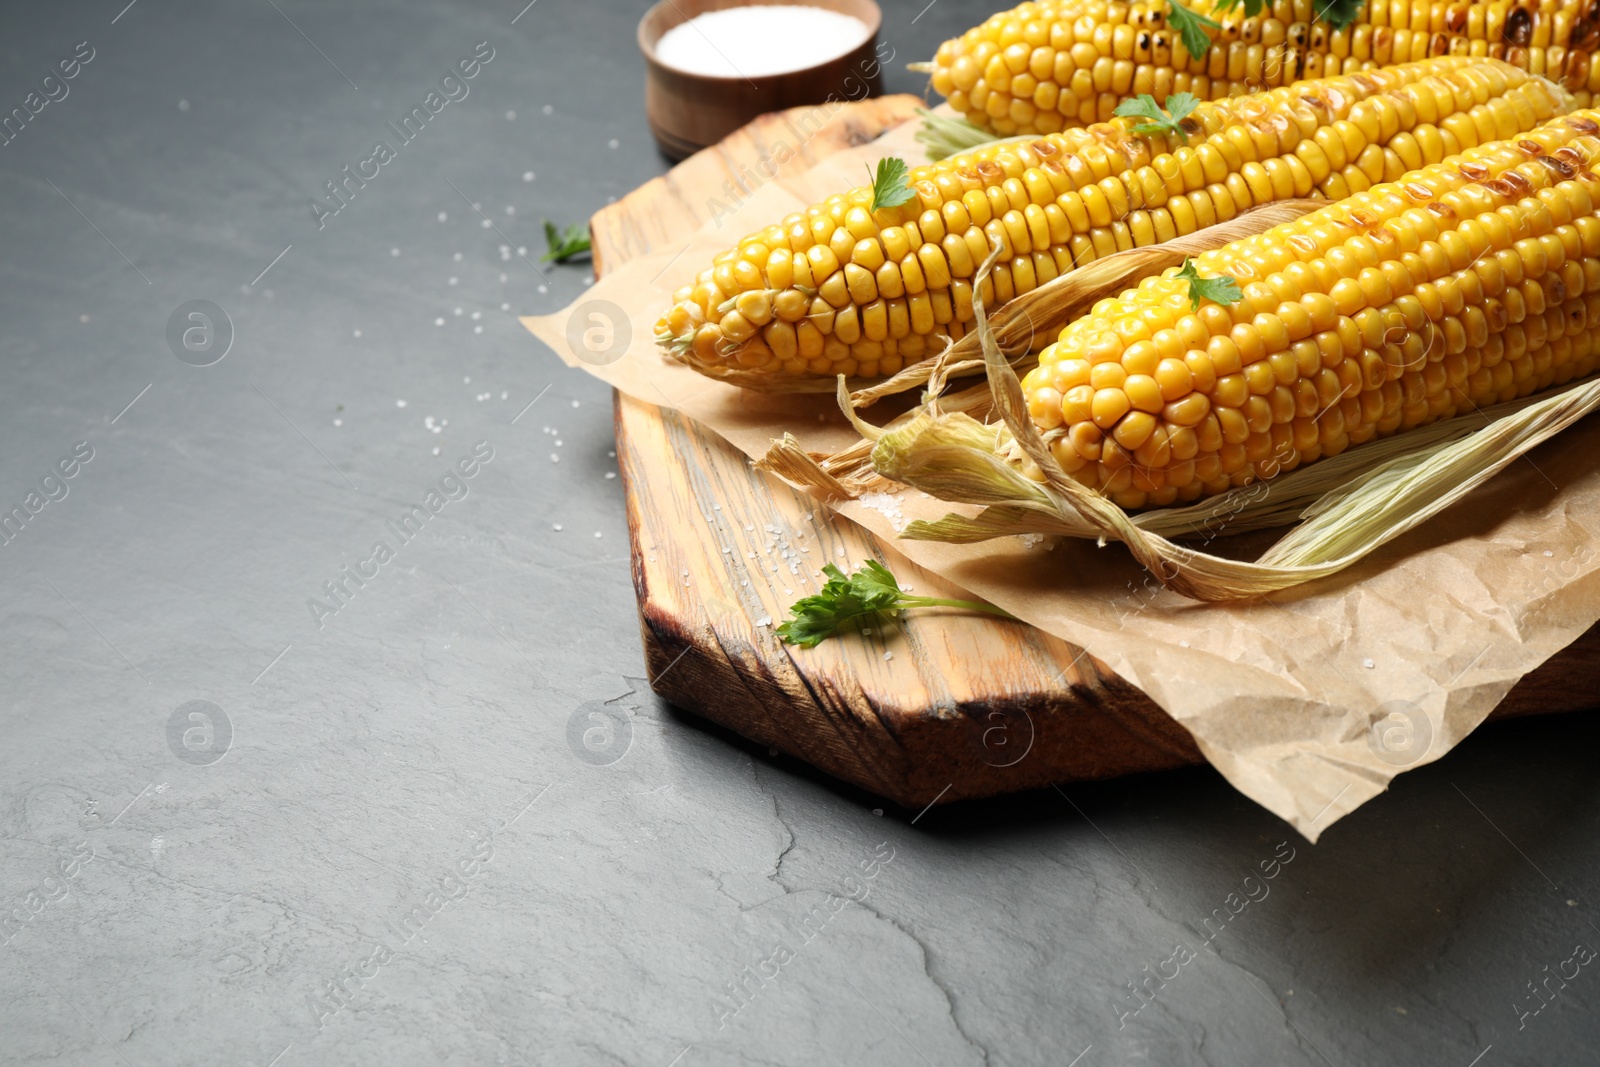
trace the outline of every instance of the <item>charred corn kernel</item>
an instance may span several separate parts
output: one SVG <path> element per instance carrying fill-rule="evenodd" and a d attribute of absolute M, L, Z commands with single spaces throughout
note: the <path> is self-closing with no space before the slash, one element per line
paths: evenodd
<path fill-rule="evenodd" d="M 930 355 L 973 321 L 969 281 L 995 246 L 1002 252 L 982 295 L 989 310 L 1092 260 L 1126 249 L 1166 241 L 1285 195 L 1337 195 L 1336 165 L 1409 134 L 1423 163 L 1435 163 L 1462 138 L 1478 144 L 1478 127 L 1524 133 L 1567 105 L 1560 90 L 1496 59 L 1443 57 L 1201 104 L 1183 120 L 1187 145 L 1176 135 L 1133 135 L 1140 120 L 1121 118 L 1016 142 L 991 145 L 908 173 L 913 199 L 903 206 L 870 211 L 872 191 L 862 187 L 830 198 L 739 241 L 676 293 L 656 332 L 667 353 L 713 376 L 739 365 L 740 344 L 763 344 L 756 331 L 774 319 L 796 323 L 802 309 L 824 336 L 841 329 L 833 315 L 854 307 L 856 328 L 867 305 L 928 294 L 928 306 L 909 309 L 908 328 Z M 1301 231 L 1296 240 L 1328 255 L 1312 257 L 1298 246 L 1262 251 L 1249 279 L 1283 275 L 1274 286 L 1252 284 L 1249 307 L 1236 310 L 1235 352 L 1210 352 L 1216 330 L 1127 372 L 1150 376 L 1160 358 L 1183 359 L 1192 347 L 1211 355 L 1217 378 L 1323 330 L 1373 300 L 1408 293 L 1495 249 L 1484 261 L 1539 264 L 1536 276 L 1563 269 L 1567 246 L 1543 241 L 1559 217 L 1546 205 L 1482 221 L 1482 233 L 1444 238 L 1419 199 L 1408 196 L 1401 211 L 1348 248 L 1346 233 Z M 700 326 L 738 313 L 710 358 L 692 344 Z M 817 368 L 811 355 L 801 365 L 783 358 L 759 364 L 773 375 L 834 375 L 836 367 Z M 857 354 L 853 335 L 834 354 L 859 369 L 883 357 Z M 1425 132 L 1453 115 L 1466 119 L 1448 143 Z M 1523 272 L 1500 266 L 1506 285 L 1520 285 Z M 1419 310 L 1451 295 L 1442 291 L 1418 302 Z M 998 48 L 982 52 L 983 64 L 1001 61 Z M 1463 219 L 1484 214 L 1450 203 Z M 1322 276 L 1330 272 L 1349 284 L 1331 287 Z M 1541 251 L 1518 250 L 1516 241 L 1532 241 Z M 1587 239 L 1600 248 L 1600 228 Z"/>
<path fill-rule="evenodd" d="M 999 14 L 939 48 L 931 65 L 931 84 L 972 122 L 1005 136 L 1046 133 L 1100 118 L 1102 93 L 1108 112 L 1123 95 L 1188 91 L 1207 99 L 1223 99 L 1329 76 L 1346 75 L 1432 57 L 1466 59 L 1496 56 L 1564 85 L 1584 108 L 1600 88 L 1600 51 L 1595 51 L 1593 17 L 1586 0 L 1546 0 L 1539 4 L 1431 2 L 1400 15 L 1382 0 L 1363 6 L 1354 25 L 1338 30 L 1318 20 L 1310 3 L 1281 0 L 1259 18 L 1241 19 L 1237 10 L 1219 11 L 1219 0 L 1197 0 L 1184 6 L 1217 22 L 1207 54 L 1194 58 L 1167 28 L 1168 0 L 1039 0 Z M 1438 131 L 1437 101 L 1429 98 L 1408 106 L 1364 108 L 1351 122 L 1369 140 L 1390 138 L 1395 120 L 1417 119 Z M 1486 121 L 1488 113 L 1463 125 L 1459 118 L 1444 128 L 1453 137 L 1469 132 L 1474 144 L 1512 133 Z M 1504 88 L 1493 75 L 1464 90 L 1473 103 L 1484 103 Z M 1410 156 L 1420 139 L 1414 136 L 1393 150 L 1403 169 L 1416 169 L 1423 162 Z M 1362 161 L 1362 180 L 1389 180 L 1386 163 L 1376 175 L 1366 169 L 1384 158 L 1381 150 Z M 1348 154 L 1352 163 L 1365 151 L 1359 146 Z M 1035 27 L 1032 46 L 1023 28 Z M 1444 114 L 1465 109 L 1452 102 Z"/>
<path fill-rule="evenodd" d="M 1188 284 L 1172 269 L 1115 298 L 1105 299 L 1064 329 L 1021 383 L 1046 439 L 1070 439 L 1083 463 L 1074 474 L 1129 509 L 1146 506 L 1169 487 L 1182 502 L 1262 479 L 1372 440 L 1588 375 L 1600 367 L 1600 335 L 1588 328 L 1600 306 L 1600 109 L 1558 117 L 1513 139 L 1484 143 L 1265 232 L 1195 258 L 1201 277 L 1230 276 L 1242 283 L 1242 298 L 1228 308 L 1210 303 L 1174 322 L 1185 357 L 1159 359 L 1152 374 L 1128 372 L 1157 342 L 1126 342 L 1126 328 L 1144 309 L 1188 304 Z M 1086 353 L 1109 354 L 1108 337 L 1122 339 L 1121 361 L 1088 362 L 1091 384 L 1074 386 L 1075 399 L 1048 410 L 1036 398 L 1059 396 L 1059 376 L 1082 377 Z M 1297 293 L 1272 311 L 1237 322 L 1261 298 Z M 1091 430 L 1108 438 L 1098 459 L 1075 446 Z M 1351 124 L 1390 122 L 1386 112 L 1374 111 Z M 1126 477 L 1129 450 L 1139 464 L 1135 477 Z M 1470 79 L 1461 88 L 1476 93 L 1484 86 Z"/>

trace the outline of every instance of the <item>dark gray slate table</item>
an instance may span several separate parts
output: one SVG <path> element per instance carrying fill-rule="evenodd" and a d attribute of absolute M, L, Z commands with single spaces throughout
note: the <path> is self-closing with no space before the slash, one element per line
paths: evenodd
<path fill-rule="evenodd" d="M 1597 1063 L 1600 832 L 1595 719 L 1581 715 L 1491 728 L 1338 825 L 1315 848 L 1203 769 L 918 814 L 896 811 L 657 704 L 643 682 L 606 390 L 539 348 L 513 316 L 561 307 L 587 284 L 585 266 L 535 268 L 542 218 L 573 222 L 664 169 L 643 123 L 635 2 L 313 4 L 302 0 L 96 2 L 9 7 L 0 39 L 0 109 L 25 108 L 1 150 L 0 501 L 13 520 L 0 551 L 0 943 L 0 1062 L 138 1067 L 177 1064 L 1075 1065 L 1499 1065 Z M 983 13 L 973 4 L 894 0 L 884 31 L 902 56 L 920 56 Z M 408 143 L 388 129 L 433 90 L 440 106 Z M 324 182 L 347 182 L 337 214 Z M 465 59 L 474 78 L 442 82 Z"/>

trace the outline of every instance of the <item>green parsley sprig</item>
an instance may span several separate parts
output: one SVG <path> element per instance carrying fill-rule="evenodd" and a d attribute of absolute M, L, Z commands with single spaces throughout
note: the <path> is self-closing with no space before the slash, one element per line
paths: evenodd
<path fill-rule="evenodd" d="M 870 210 L 875 212 L 884 208 L 900 206 L 910 201 L 915 195 L 908 182 L 909 169 L 904 160 L 896 157 L 887 157 L 879 161 L 875 176 L 869 167 L 869 175 L 873 178 L 871 186 L 873 194 Z"/>
<path fill-rule="evenodd" d="M 1175 0 L 1169 0 L 1169 23 L 1180 35 L 1185 49 L 1191 57 L 1199 57 L 1205 54 L 1212 43 L 1204 28 L 1221 29 L 1220 23 L 1181 5 Z M 1315 20 L 1328 22 L 1335 30 L 1346 28 L 1359 16 L 1365 4 L 1365 0 L 1319 0 L 1313 15 Z M 1260 17 L 1268 9 L 1265 0 L 1221 0 L 1212 7 L 1212 13 L 1219 15 L 1239 10 L 1244 18 Z"/>
<path fill-rule="evenodd" d="M 1183 6 L 1175 0 L 1169 0 L 1169 24 L 1179 33 L 1181 42 L 1190 57 L 1199 58 L 1205 56 L 1211 44 L 1211 39 L 1206 32 L 1206 28 L 1220 30 L 1220 23 Z"/>
<path fill-rule="evenodd" d="M 573 223 L 563 232 L 552 222 L 545 220 L 543 226 L 548 248 L 547 253 L 541 258 L 541 262 L 549 262 L 564 263 L 576 256 L 591 251 L 591 243 L 587 227 L 582 223 Z"/>
<path fill-rule="evenodd" d="M 1188 144 L 1188 133 L 1180 124 L 1198 106 L 1199 98 L 1190 93 L 1184 92 L 1167 96 L 1165 111 L 1161 108 L 1149 93 L 1125 100 L 1115 109 L 1114 114 L 1120 117 L 1143 118 L 1149 120 L 1134 127 L 1132 132 L 1142 136 L 1165 134 L 1174 136 L 1184 144 Z"/>
<path fill-rule="evenodd" d="M 1214 278 L 1201 277 L 1193 260 L 1186 257 L 1177 278 L 1188 283 L 1192 310 L 1197 310 L 1203 300 L 1209 300 L 1220 305 L 1230 305 L 1242 299 L 1243 294 L 1236 280 L 1226 275 Z"/>
<path fill-rule="evenodd" d="M 919 607 L 951 607 L 984 612 L 1009 619 L 1014 617 L 1001 609 L 979 602 L 908 595 L 900 589 L 894 576 L 880 563 L 868 559 L 853 575 L 847 576 L 830 562 L 822 568 L 829 579 L 820 592 L 797 601 L 790 609 L 792 617 L 774 631 L 784 642 L 810 648 L 831 636 L 841 627 L 854 620 L 858 623 L 883 616 L 894 616 L 904 609 Z"/>

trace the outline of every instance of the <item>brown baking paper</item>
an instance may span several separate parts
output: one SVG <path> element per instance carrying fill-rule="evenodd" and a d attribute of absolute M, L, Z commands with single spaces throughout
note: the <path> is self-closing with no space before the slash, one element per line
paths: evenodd
<path fill-rule="evenodd" d="M 1518 680 L 1600 621 L 1600 476 L 1592 457 L 1600 453 L 1600 424 L 1590 418 L 1516 463 L 1458 506 L 1332 579 L 1241 605 L 1196 603 L 1164 590 L 1119 546 L 1066 540 L 1029 546 L 1015 536 L 970 546 L 896 539 L 895 548 L 919 564 L 1052 634 L 1083 647 L 1146 693 L 1193 734 L 1203 754 L 1231 783 L 1314 841 L 1331 823 L 1382 791 L 1397 773 L 1438 759 L 1481 723 Z M 858 439 L 829 396 L 773 396 L 742 391 L 661 359 L 652 330 L 672 293 L 739 237 L 861 181 L 865 166 L 887 155 L 925 159 L 905 125 L 867 146 L 837 154 L 812 170 L 780 174 L 735 207 L 723 199 L 710 210 L 717 217 L 681 245 L 631 261 L 608 274 L 567 310 L 523 322 L 564 359 L 642 401 L 672 407 L 702 422 L 753 458 L 788 431 L 810 451 L 834 452 Z M 907 489 L 896 507 L 875 510 L 858 501 L 837 503 L 837 511 L 889 541 L 906 521 L 974 511 Z M 1209 550 L 1255 555 L 1274 539 L 1271 533 L 1212 541 Z"/>

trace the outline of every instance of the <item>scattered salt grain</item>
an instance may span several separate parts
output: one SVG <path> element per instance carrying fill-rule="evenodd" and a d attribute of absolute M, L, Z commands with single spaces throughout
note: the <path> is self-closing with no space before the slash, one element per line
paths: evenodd
<path fill-rule="evenodd" d="M 443 223 L 448 220 L 448 215 L 446 212 L 440 211 L 437 216 L 438 222 Z"/>
<path fill-rule="evenodd" d="M 1363 667 L 1370 669 L 1375 668 L 1375 661 L 1370 658 L 1363 659 Z"/>
<path fill-rule="evenodd" d="M 668 30 L 656 44 L 656 58 L 665 65 L 691 73 L 729 77 L 747 78 L 799 70 L 842 56 L 864 42 L 870 31 L 864 21 L 814 6 L 782 5 L 778 6 L 736 7 L 706 12 Z M 738 66 L 729 59 L 732 55 L 740 57 Z"/>
<path fill-rule="evenodd" d="M 403 408 L 407 407 L 407 401 L 403 399 L 397 399 L 396 404 L 397 408 Z"/>
<path fill-rule="evenodd" d="M 877 511 L 888 519 L 897 533 L 907 524 L 902 512 L 904 499 L 903 495 L 878 492 L 868 492 L 861 495 L 858 501 L 865 507 Z"/>
<path fill-rule="evenodd" d="M 770 626 L 772 621 L 770 616 L 765 615 L 755 621 L 755 625 L 758 627 L 765 627 Z"/>
<path fill-rule="evenodd" d="M 442 317 L 436 317 L 434 321 L 435 325 L 441 327 L 445 324 L 445 319 Z"/>
<path fill-rule="evenodd" d="M 883 661 L 889 661 L 893 659 L 893 651 L 885 651 L 883 654 Z"/>
<path fill-rule="evenodd" d="M 535 178 L 535 172 L 530 170 L 523 173 L 522 178 L 523 182 L 532 182 Z"/>
<path fill-rule="evenodd" d="M 459 252 L 453 253 L 453 262 L 461 262 L 463 259 L 463 254 Z"/>

